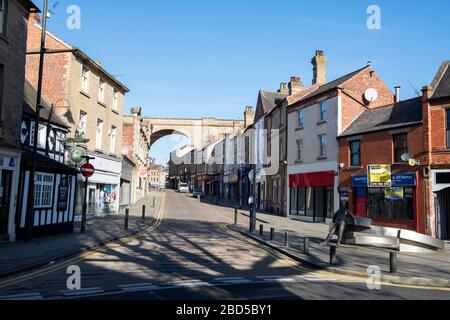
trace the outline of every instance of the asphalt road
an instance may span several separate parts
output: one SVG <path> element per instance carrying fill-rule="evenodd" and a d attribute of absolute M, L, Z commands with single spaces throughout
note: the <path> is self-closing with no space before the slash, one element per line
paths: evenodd
<path fill-rule="evenodd" d="M 276 300 L 288 300 L 344 299 L 349 300 L 450 299 L 450 291 L 442 290 L 382 285 L 381 290 L 369 290 L 366 283 L 358 279 L 312 270 L 280 254 L 259 245 L 233 232 L 225 226 L 233 221 L 231 210 L 200 203 L 195 199 L 168 190 L 158 219 L 148 232 L 136 238 L 131 238 L 98 251 L 88 253 L 82 257 L 61 262 L 49 267 L 0 282 L 0 298 L 32 300 L 46 299 L 169 300 L 225 300 L 229 299 Z M 81 273 L 81 290 L 67 290 L 68 266 L 78 266 Z"/>

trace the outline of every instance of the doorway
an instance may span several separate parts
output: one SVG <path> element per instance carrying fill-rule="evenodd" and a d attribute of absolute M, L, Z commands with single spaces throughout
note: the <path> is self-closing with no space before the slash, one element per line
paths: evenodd
<path fill-rule="evenodd" d="M 450 189 L 446 189 L 438 193 L 438 203 L 439 209 L 438 207 L 439 222 L 440 236 L 441 240 L 450 240 Z"/>
<path fill-rule="evenodd" d="M 11 202 L 11 195 L 12 183 L 13 171 L 7 170 L 2 170 L 1 173 L 0 201 L 0 237 L 4 237 L 8 235 L 9 213 L 10 206 Z"/>

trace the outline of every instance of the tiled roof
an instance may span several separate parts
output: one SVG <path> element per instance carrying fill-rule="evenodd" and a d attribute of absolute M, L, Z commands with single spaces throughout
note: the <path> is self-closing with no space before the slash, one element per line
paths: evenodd
<path fill-rule="evenodd" d="M 346 137 L 366 133 L 413 125 L 419 124 L 423 122 L 422 101 L 422 97 L 412 98 L 395 104 L 369 110 L 360 115 L 339 137 Z"/>
<path fill-rule="evenodd" d="M 433 99 L 438 99 L 448 97 L 450 97 L 450 61 L 446 61 L 444 62 L 443 62 L 435 78 L 433 81 L 431 86 L 432 86 L 434 90 L 430 98 Z"/>
<path fill-rule="evenodd" d="M 279 104 L 286 98 L 288 97 L 288 95 L 279 93 L 275 93 L 266 91 L 260 91 L 260 96 L 262 105 L 265 113 L 269 112 Z"/>

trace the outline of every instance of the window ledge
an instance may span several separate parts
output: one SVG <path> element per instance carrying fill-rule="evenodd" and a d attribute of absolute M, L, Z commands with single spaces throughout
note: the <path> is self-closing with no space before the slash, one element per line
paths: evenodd
<path fill-rule="evenodd" d="M 298 127 L 294 130 L 297 131 L 303 131 L 304 129 L 304 127 Z"/>
<path fill-rule="evenodd" d="M 327 124 L 327 120 L 323 120 L 325 121 L 320 121 L 316 124 L 319 125 Z"/>
<path fill-rule="evenodd" d="M 364 168 L 361 166 L 351 166 L 347 167 L 347 170 L 361 170 Z"/>
<path fill-rule="evenodd" d="M 112 110 L 112 112 L 118 115 L 120 115 L 119 111 L 117 110 Z"/>
<path fill-rule="evenodd" d="M 327 156 L 321 156 L 317 157 L 317 159 L 318 161 L 323 160 L 327 160 Z"/>
<path fill-rule="evenodd" d="M 95 149 L 96 154 L 97 153 L 104 154 L 104 152 L 103 151 L 99 149 Z"/>
<path fill-rule="evenodd" d="M 104 102 L 98 101 L 97 102 L 98 104 L 105 108 L 107 108 L 106 104 Z"/>
<path fill-rule="evenodd" d="M 79 92 L 84 96 L 90 99 L 91 99 L 90 95 L 84 91 L 82 90 Z"/>
<path fill-rule="evenodd" d="M 305 161 L 301 160 L 296 160 L 295 163 L 297 164 L 301 164 Z"/>

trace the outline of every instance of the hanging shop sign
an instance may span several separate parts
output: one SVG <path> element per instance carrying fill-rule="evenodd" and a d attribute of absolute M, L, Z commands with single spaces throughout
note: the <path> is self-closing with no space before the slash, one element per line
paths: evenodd
<path fill-rule="evenodd" d="M 404 188 L 402 187 L 390 187 L 385 189 L 385 198 L 388 200 L 403 200 L 404 198 Z"/>
<path fill-rule="evenodd" d="M 82 165 L 86 163 L 86 161 L 87 153 L 85 149 L 80 147 L 75 147 L 71 149 L 69 153 L 69 158 L 72 163 L 76 165 Z"/>
<path fill-rule="evenodd" d="M 391 187 L 392 183 L 392 175 L 391 166 L 389 165 L 369 165 L 368 168 L 368 187 Z"/>

